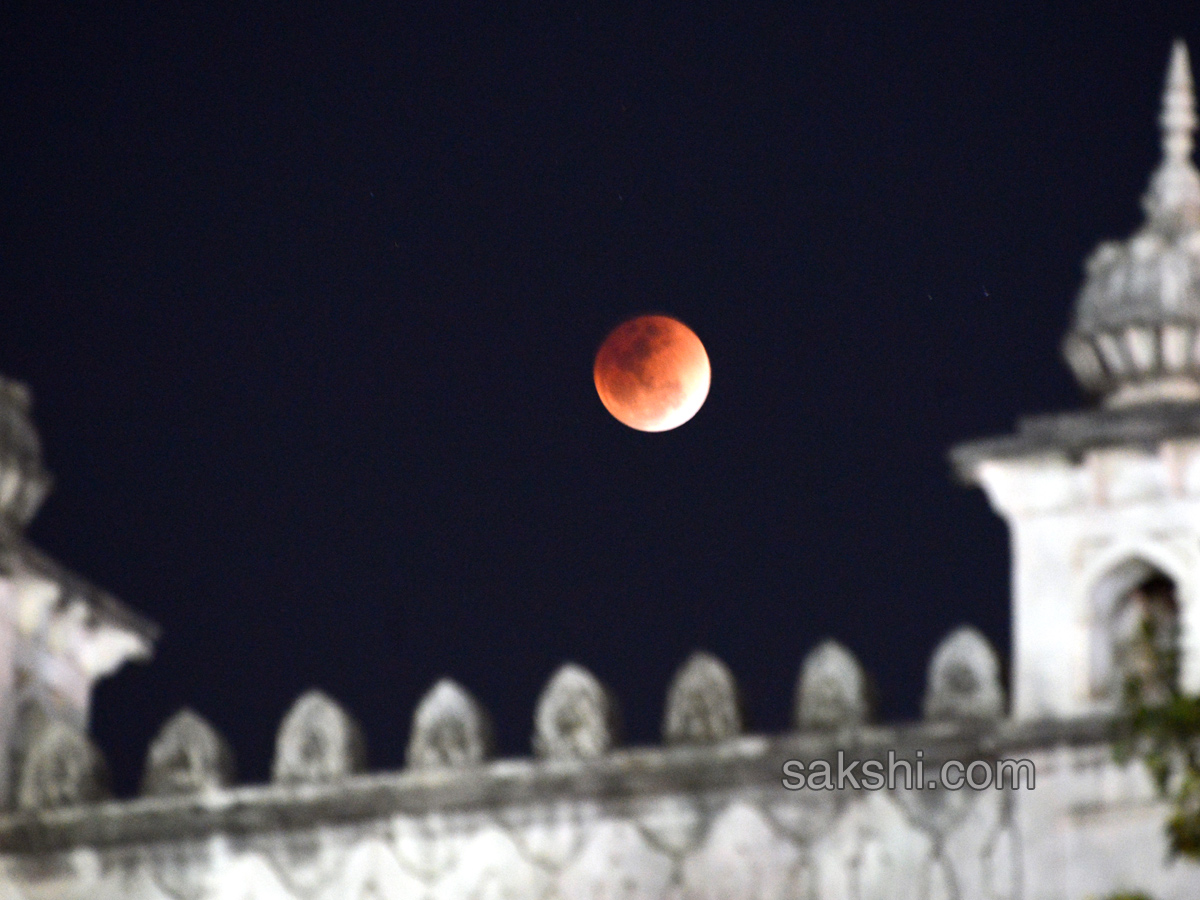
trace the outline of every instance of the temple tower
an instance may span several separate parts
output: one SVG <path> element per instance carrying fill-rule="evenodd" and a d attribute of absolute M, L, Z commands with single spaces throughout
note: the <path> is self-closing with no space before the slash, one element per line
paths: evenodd
<path fill-rule="evenodd" d="M 961 478 L 984 489 L 993 507 L 1009 524 L 1012 550 L 1012 714 L 1019 719 L 1066 718 L 1113 711 L 1128 671 L 1131 642 L 1149 616 L 1166 620 L 1180 656 L 1179 678 L 1186 690 L 1200 692 L 1200 176 L 1191 158 L 1197 120 L 1187 47 L 1179 40 L 1172 50 L 1160 119 L 1163 157 L 1143 199 L 1145 222 L 1127 241 L 1102 243 L 1090 257 L 1062 352 L 1081 386 L 1099 402 L 1084 411 L 1024 418 L 1015 435 L 963 444 L 951 452 Z"/>
<path fill-rule="evenodd" d="M 124 661 L 149 657 L 156 635 L 156 627 L 34 548 L 25 538 L 25 529 L 48 492 L 52 480 L 42 465 L 40 443 L 29 414 L 30 396 L 25 386 L 0 376 L 0 755 L 0 806 L 13 802 L 19 768 L 27 745 L 48 722 L 59 721 L 81 731 L 87 728 L 92 689 L 96 680 L 115 671 Z"/>

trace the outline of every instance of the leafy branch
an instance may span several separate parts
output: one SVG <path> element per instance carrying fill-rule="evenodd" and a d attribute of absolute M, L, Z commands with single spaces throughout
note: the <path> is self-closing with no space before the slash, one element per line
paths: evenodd
<path fill-rule="evenodd" d="M 1137 757 L 1145 764 L 1161 796 L 1170 800 L 1172 808 L 1166 824 L 1172 855 L 1200 860 L 1200 697 L 1188 696 L 1179 687 L 1179 661 L 1177 616 L 1163 604 L 1145 603 L 1138 632 L 1123 650 L 1126 676 L 1122 696 L 1122 709 L 1115 748 L 1118 761 L 1125 761 Z"/>

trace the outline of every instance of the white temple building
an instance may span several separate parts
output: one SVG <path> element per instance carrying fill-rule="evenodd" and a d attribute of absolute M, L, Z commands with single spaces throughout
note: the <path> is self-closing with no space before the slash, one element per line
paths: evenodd
<path fill-rule="evenodd" d="M 1063 352 L 1095 404 L 1081 411 L 1024 418 L 1013 435 L 963 444 L 950 454 L 959 479 L 981 487 L 1010 528 L 1012 551 L 1012 670 L 1005 674 L 987 640 L 970 626 L 955 629 L 931 654 L 922 722 L 875 724 L 865 674 L 851 651 L 831 641 L 820 645 L 799 666 L 791 733 L 744 735 L 735 678 L 721 661 L 699 652 L 685 662 L 666 692 L 662 747 L 614 747 L 614 698 L 588 671 L 568 663 L 544 687 L 532 726 L 532 758 L 491 760 L 488 715 L 464 688 L 448 680 L 434 685 L 414 713 L 405 770 L 364 773 L 363 734 L 341 705 L 317 691 L 301 695 L 280 726 L 270 784 L 234 786 L 230 747 L 199 714 L 184 709 L 169 720 L 149 748 L 140 798 L 107 800 L 102 754 L 86 734 L 93 682 L 154 648 L 155 626 L 29 546 L 22 535 L 49 487 L 24 386 L 0 380 L 0 799 L 0 900 L 617 900 L 1088 900 L 1126 890 L 1165 900 L 1200 899 L 1200 864 L 1168 858 L 1167 812 L 1141 763 L 1117 764 L 1111 738 L 1130 637 L 1150 612 L 1176 621 L 1183 687 L 1200 694 L 1200 176 L 1192 160 L 1196 113 L 1187 50 L 1178 42 L 1171 57 L 1161 119 L 1164 157 L 1143 200 L 1146 222 L 1129 240 L 1101 244 L 1089 260 Z M 879 790 L 830 785 L 817 775 L 839 755 L 885 770 L 921 761 L 928 782 Z M 1012 777 L 976 790 L 960 781 L 989 773 L 1004 759 Z M 946 777 L 945 761 L 959 761 L 957 790 Z M 1032 767 L 1036 781 L 1016 777 L 1017 762 Z"/>

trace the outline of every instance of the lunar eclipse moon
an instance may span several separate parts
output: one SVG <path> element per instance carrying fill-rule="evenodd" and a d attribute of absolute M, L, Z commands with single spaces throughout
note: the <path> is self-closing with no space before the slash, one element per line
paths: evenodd
<path fill-rule="evenodd" d="M 674 429 L 690 420 L 704 403 L 710 387 L 711 369 L 705 348 L 694 332 L 678 320 L 662 315 L 644 315 L 626 321 L 611 332 L 598 351 L 594 366 L 595 386 L 603 405 L 617 420 L 631 428 L 646 432 L 659 432 Z"/>

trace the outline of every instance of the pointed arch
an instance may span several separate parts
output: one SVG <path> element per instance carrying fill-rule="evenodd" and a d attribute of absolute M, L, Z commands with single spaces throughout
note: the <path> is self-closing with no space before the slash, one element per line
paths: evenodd
<path fill-rule="evenodd" d="M 1122 690 L 1130 677 L 1147 677 L 1146 667 L 1153 664 L 1136 650 L 1147 626 L 1154 631 L 1157 651 L 1170 663 L 1171 671 L 1158 674 L 1178 682 L 1182 608 L 1180 584 L 1171 567 L 1159 555 L 1138 551 L 1112 562 L 1091 579 L 1087 596 L 1087 653 L 1088 689 L 1092 698 L 1107 707 L 1115 707 L 1120 699 Z"/>

